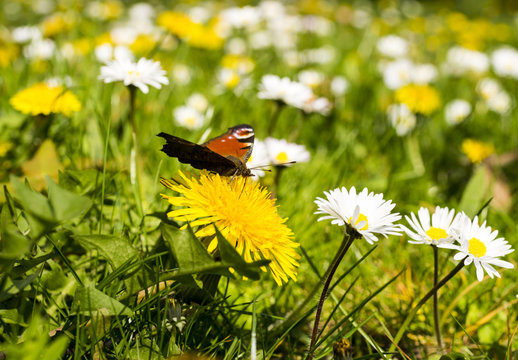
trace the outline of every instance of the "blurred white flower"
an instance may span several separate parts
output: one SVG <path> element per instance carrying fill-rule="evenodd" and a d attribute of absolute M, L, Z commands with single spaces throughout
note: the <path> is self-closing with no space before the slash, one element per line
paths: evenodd
<path fill-rule="evenodd" d="M 301 83 L 313 89 L 318 87 L 323 83 L 324 79 L 324 75 L 320 72 L 313 70 L 303 70 L 298 74 L 298 78 Z"/>
<path fill-rule="evenodd" d="M 110 30 L 110 36 L 113 42 L 117 45 L 123 45 L 128 46 L 132 44 L 136 40 L 138 33 L 134 26 L 128 24 L 128 25 L 119 26 L 114 28 Z"/>
<path fill-rule="evenodd" d="M 201 113 L 194 108 L 189 106 L 181 106 L 176 108 L 175 108 L 173 113 L 174 117 L 176 123 L 181 126 L 191 130 L 195 130 L 201 128 L 205 123 L 205 118 L 202 113 Z"/>
<path fill-rule="evenodd" d="M 498 234 L 498 230 L 492 230 L 485 222 L 481 225 L 479 225 L 477 216 L 472 220 L 465 214 L 459 222 L 457 238 L 458 245 L 454 244 L 442 244 L 438 247 L 453 249 L 459 251 L 454 257 L 455 261 L 464 259 L 464 264 L 467 265 L 474 263 L 478 281 L 483 281 L 484 271 L 492 278 L 495 276 L 500 278 L 500 275 L 493 266 L 497 266 L 510 269 L 515 267 L 512 263 L 499 259 L 499 258 L 508 254 L 514 251 L 514 250 L 503 237 L 497 238 Z"/>
<path fill-rule="evenodd" d="M 412 62 L 406 59 L 400 59 L 395 61 L 394 61 L 387 64 L 381 69 L 384 82 L 388 89 L 394 90 L 399 88 L 411 82 L 413 74 L 414 66 Z"/>
<path fill-rule="evenodd" d="M 269 19 L 274 19 L 279 17 L 283 17 L 285 14 L 285 7 L 283 3 L 279 1 L 269 0 L 265 0 L 267 1 L 261 1 L 258 6 L 258 8 L 264 18 Z"/>
<path fill-rule="evenodd" d="M 199 112 L 200 113 L 205 113 L 205 112 L 208 108 L 209 104 L 207 100 L 202 94 L 198 93 L 194 93 L 187 99 L 186 104 L 187 106 L 193 108 Z"/>
<path fill-rule="evenodd" d="M 104 43 L 97 46 L 94 51 L 97 59 L 103 63 L 107 63 L 113 60 L 127 60 L 132 61 L 134 58 L 132 51 L 128 47 L 121 45 L 113 47 L 110 43 Z"/>
<path fill-rule="evenodd" d="M 237 37 L 236 37 L 229 39 L 226 43 L 225 48 L 229 54 L 233 54 L 244 55 L 247 51 L 247 46 L 246 41 L 241 38 Z"/>
<path fill-rule="evenodd" d="M 264 75 L 261 80 L 259 87 L 258 97 L 261 99 L 268 99 L 281 101 L 289 105 L 302 109 L 306 103 L 310 101 L 314 96 L 312 90 L 307 86 L 297 82 L 291 81 L 288 77 L 280 78 L 278 75 Z"/>
<path fill-rule="evenodd" d="M 251 155 L 247 162 L 247 167 L 251 170 L 253 179 L 258 181 L 258 177 L 263 177 L 265 174 L 264 167 L 265 167 L 271 164 L 270 160 L 265 144 L 261 141 L 256 139 L 254 142 L 253 150 Z"/>
<path fill-rule="evenodd" d="M 377 50 L 383 55 L 394 58 L 398 58 L 405 57 L 408 52 L 408 42 L 404 39 L 398 36 L 394 35 L 388 35 L 379 39 L 377 43 Z"/>
<path fill-rule="evenodd" d="M 54 54 L 56 47 L 55 42 L 50 39 L 37 39 L 26 45 L 23 51 L 25 57 L 32 59 L 50 59 Z"/>
<path fill-rule="evenodd" d="M 191 8 L 190 8 L 188 12 L 189 18 L 193 21 L 197 23 L 203 24 L 209 21 L 211 17 L 211 13 L 209 9 L 207 7 L 201 6 L 195 6 Z"/>
<path fill-rule="evenodd" d="M 269 137 L 264 140 L 264 144 L 271 163 L 278 166 L 290 166 L 294 164 L 292 162 L 302 163 L 300 162 L 308 162 L 310 159 L 310 155 L 305 146 L 293 143 L 290 143 L 283 139 L 278 139 Z"/>
<path fill-rule="evenodd" d="M 460 123 L 471 113 L 472 107 L 470 103 L 464 100 L 460 99 L 455 99 L 446 104 L 445 109 L 445 118 L 446 122 L 450 125 L 455 125 Z"/>
<path fill-rule="evenodd" d="M 317 34 L 321 36 L 329 36 L 334 28 L 334 23 L 328 19 L 324 17 L 315 15 L 308 15 L 302 17 L 301 22 L 301 26 L 302 30 L 308 32 Z"/>
<path fill-rule="evenodd" d="M 12 29 L 12 35 L 13 42 L 20 43 L 26 43 L 41 39 L 42 37 L 42 32 L 38 27 L 34 26 L 23 26 Z"/>
<path fill-rule="evenodd" d="M 329 114 L 333 106 L 333 105 L 327 98 L 321 97 L 315 98 L 317 97 L 314 97 L 304 103 L 302 109 L 307 113 L 311 113 L 315 112 L 323 115 L 326 116 Z"/>
<path fill-rule="evenodd" d="M 416 122 L 416 115 L 409 109 L 407 105 L 403 104 L 391 104 L 387 109 L 387 115 L 389 119 L 391 124 L 395 129 L 398 136 L 403 136 L 407 134 L 415 128 Z"/>
<path fill-rule="evenodd" d="M 306 64 L 327 64 L 333 61 L 336 57 L 336 51 L 334 47 L 330 46 L 323 46 L 319 48 L 309 49 L 302 51 L 302 55 L 303 59 Z"/>
<path fill-rule="evenodd" d="M 372 244 L 378 240 L 377 234 L 387 237 L 387 235 L 401 235 L 399 226 L 393 223 L 402 218 L 398 213 L 390 213 L 396 205 L 390 200 L 384 200 L 382 194 L 369 193 L 366 187 L 358 195 L 354 186 L 349 191 L 344 187 L 335 189 L 328 192 L 324 192 L 326 199 L 318 197 L 315 201 L 319 209 L 314 214 L 324 214 L 317 220 L 331 220 L 331 223 L 339 226 L 343 226 L 347 223 L 362 235 L 369 244 Z"/>
<path fill-rule="evenodd" d="M 437 68 L 432 64 L 415 64 L 413 68 L 412 75 L 412 82 L 418 84 L 428 84 L 432 82 L 437 78 L 438 74 Z"/>
<path fill-rule="evenodd" d="M 478 51 L 467 49 L 460 46 L 454 46 L 448 50 L 446 62 L 443 66 L 445 71 L 453 75 L 462 75 L 469 72 L 477 74 L 481 74 L 485 72 L 489 69 L 489 59 L 486 54 Z"/>
<path fill-rule="evenodd" d="M 490 110 L 492 110 L 500 114 L 504 114 L 508 113 L 511 108 L 512 103 L 511 98 L 508 94 L 508 93 L 502 90 L 492 97 L 488 99 L 487 100 L 487 104 Z"/>
<path fill-rule="evenodd" d="M 485 100 L 495 97 L 498 93 L 502 91 L 501 87 L 499 82 L 491 78 L 484 78 L 478 82 L 476 89 L 482 96 Z"/>
<path fill-rule="evenodd" d="M 148 20 L 152 20 L 155 16 L 156 12 L 152 5 L 142 2 L 137 3 L 133 4 L 129 10 L 129 18 L 132 20 L 141 20 L 143 19 Z"/>
<path fill-rule="evenodd" d="M 172 76 L 174 80 L 174 82 L 180 85 L 186 85 L 190 83 L 192 76 L 192 72 L 190 67 L 184 64 L 178 63 L 173 66 L 172 71 Z"/>
<path fill-rule="evenodd" d="M 249 43 L 252 49 L 263 49 L 272 46 L 273 40 L 274 42 L 273 37 L 270 33 L 269 31 L 256 31 L 252 33 L 251 33 L 249 37 Z"/>
<path fill-rule="evenodd" d="M 492 53 L 491 58 L 492 65 L 494 70 L 497 75 L 505 77 L 510 77 L 518 79 L 518 52 L 516 49 L 509 47 L 505 47 L 496 50 Z"/>
<path fill-rule="evenodd" d="M 127 86 L 131 85 L 137 87 L 144 93 L 148 93 L 149 89 L 148 85 L 160 89 L 163 83 L 165 85 L 169 84 L 169 80 L 166 76 L 166 72 L 161 68 L 160 62 L 151 60 L 149 59 L 141 58 L 136 63 L 128 59 L 110 61 L 106 66 L 102 66 L 99 78 L 106 83 L 121 81 Z"/>
<path fill-rule="evenodd" d="M 239 29 L 245 28 L 246 29 L 253 29 L 261 20 L 261 12 L 255 7 L 250 6 L 246 6 L 241 8 L 237 7 L 231 7 L 224 10 L 219 13 L 221 21 L 228 24 L 234 28 Z"/>
<path fill-rule="evenodd" d="M 330 85 L 331 92 L 332 92 L 334 96 L 339 97 L 343 95 L 347 92 L 349 87 L 349 83 L 345 77 L 339 75 L 334 77 L 333 78 Z"/>

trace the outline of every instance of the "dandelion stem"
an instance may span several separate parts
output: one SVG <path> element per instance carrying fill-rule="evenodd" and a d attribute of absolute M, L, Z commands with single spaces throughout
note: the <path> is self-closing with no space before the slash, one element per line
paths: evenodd
<path fill-rule="evenodd" d="M 440 281 L 426 294 L 421 299 L 408 315 L 403 323 L 400 327 L 394 338 L 393 342 L 388 352 L 393 352 L 396 348 L 400 341 L 408 326 L 415 316 L 419 310 L 433 294 L 445 284 L 457 273 L 464 267 L 464 259 L 459 262 L 459 263 L 453 270 Z"/>
<path fill-rule="evenodd" d="M 438 346 L 441 350 L 443 347 L 440 326 L 439 318 L 438 301 L 438 288 L 433 294 L 433 304 L 434 320 L 435 332 Z M 439 266 L 438 261 L 438 251 L 437 246 L 432 245 L 434 253 L 434 289 L 437 285 L 438 279 Z"/>
<path fill-rule="evenodd" d="M 137 128 L 135 119 L 136 97 L 136 93 L 137 87 L 129 85 L 128 87 L 130 94 L 130 107 L 128 116 L 132 128 L 133 148 L 130 154 L 130 181 L 134 188 L 135 197 L 137 202 L 137 208 L 141 217 L 143 216 L 142 199 L 140 189 L 140 172 L 138 160 L 140 152 L 140 148 L 139 144 Z"/>
<path fill-rule="evenodd" d="M 329 268 L 325 275 L 326 279 L 320 298 L 315 316 L 311 340 L 308 352 L 308 359 L 311 360 L 313 357 L 313 347 L 316 341 L 318 330 L 319 323 L 322 310 L 324 302 L 328 294 L 329 285 L 330 285 L 332 278 L 345 254 L 355 239 L 359 238 L 361 236 L 356 232 L 349 234 L 346 232 L 340 248 L 335 257 L 331 263 Z"/>

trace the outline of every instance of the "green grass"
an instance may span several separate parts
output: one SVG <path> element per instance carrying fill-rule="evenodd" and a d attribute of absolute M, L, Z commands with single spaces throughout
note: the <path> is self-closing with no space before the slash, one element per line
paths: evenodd
<path fill-rule="evenodd" d="M 38 70 L 36 62 L 19 55 L 0 71 L 0 142 L 14 145 L 0 160 L 2 189 L 0 219 L 0 354 L 8 359 L 137 359 L 173 358 L 181 353 L 226 359 L 250 358 L 252 332 L 257 337 L 257 359 L 300 359 L 306 357 L 322 278 L 342 241 L 343 229 L 317 220 L 314 199 L 330 189 L 343 186 L 383 193 L 397 204 L 396 211 L 406 215 L 422 206 L 446 206 L 480 215 L 516 248 L 517 243 L 516 162 L 503 166 L 471 165 L 460 149 L 463 139 L 472 138 L 493 143 L 497 155 L 515 151 L 518 140 L 518 113 L 514 106 L 506 116 L 484 110 L 483 101 L 475 90 L 479 76 L 469 75 L 457 78 L 441 74 L 433 85 L 441 94 L 442 106 L 429 117 L 420 116 L 415 130 L 408 137 L 398 137 L 386 118 L 385 109 L 394 96 L 384 85 L 377 68 L 381 56 L 375 51 L 376 41 L 385 33 L 409 34 L 410 20 L 405 19 L 393 26 L 378 24 L 383 5 L 371 4 L 374 19 L 365 29 L 334 21 L 334 5 L 321 13 L 336 23 L 330 35 L 299 34 L 299 50 L 332 45 L 337 57 L 328 64 L 311 64 L 292 69 L 283 61 L 279 49 L 250 50 L 248 54 L 255 62 L 250 85 L 240 96 L 228 90 L 217 91 L 217 74 L 224 51 L 197 49 L 179 41 L 175 49 L 164 49 L 159 42 L 152 55 L 168 73 L 170 84 L 145 94 L 137 90 L 135 119 L 138 130 L 141 199 L 130 182 L 130 153 L 134 146 L 129 120 L 129 92 L 121 83 L 105 84 L 97 79 L 101 65 L 92 52 L 69 59 L 57 56 L 43 62 L 45 71 Z M 258 264 L 244 264 L 227 242 L 227 254 L 216 260 L 210 258 L 197 238 L 165 215 L 172 208 L 159 194 L 169 192 L 158 181 L 190 168 L 159 152 L 164 141 L 155 135 L 162 131 L 197 142 L 207 130 L 212 138 L 235 124 L 248 123 L 254 127 L 258 140 L 266 138 L 274 103 L 257 98 L 257 86 L 262 75 L 270 73 L 294 78 L 303 67 L 319 70 L 330 80 L 334 75 L 344 75 L 351 84 L 346 96 L 334 100 L 335 107 L 329 116 L 309 115 L 288 106 L 282 111 L 272 136 L 305 145 L 312 157 L 309 163 L 296 164 L 283 172 L 277 195 L 278 211 L 295 234 L 301 258 L 297 281 L 277 287 L 270 274 L 258 270 Z M 433 285 L 433 251 L 427 247 L 408 244 L 406 236 L 392 236 L 373 247 L 363 240 L 355 241 L 339 267 L 320 324 L 327 324 L 317 343 L 315 358 L 332 358 L 333 344 L 345 337 L 350 341 L 352 358 L 390 358 L 391 341 L 413 307 Z M 467 266 L 439 291 L 439 312 L 447 357 L 516 359 L 512 345 L 517 327 L 516 300 L 518 279 L 516 269 L 501 271 L 502 278 L 477 281 L 474 266 Z M 21 114 L 8 103 L 11 96 L 34 83 L 53 77 L 72 77 L 71 91 L 79 97 L 83 108 L 69 118 L 58 114 L 42 119 Z M 399 358 L 439 358 L 434 331 L 431 300 L 417 313 L 398 346 Z M 212 120 L 200 130 L 190 131 L 174 124 L 173 110 L 195 92 L 205 95 L 214 109 Z M 86 17 L 83 3 L 69 5 L 76 27 L 53 38 L 59 46 L 77 38 L 93 39 L 108 30 L 114 22 Z M 415 33 L 412 57 L 416 62 L 430 62 L 439 67 L 456 38 L 445 36 L 436 51 L 425 49 L 426 34 Z M 5 6 L 1 17 L 6 31 L 23 24 L 40 24 L 44 16 L 34 13 L 27 2 L 15 2 L 21 6 L 14 14 Z M 444 123 L 444 104 L 458 96 L 471 102 L 475 111 L 461 124 L 452 128 Z M 503 44 L 515 45 L 518 38 L 512 17 L 504 15 L 486 20 L 511 26 L 507 40 L 484 39 L 482 50 L 488 53 Z M 445 20 L 433 13 L 448 14 L 447 3 L 423 4 L 423 18 L 445 31 Z M 176 83 L 171 75 L 173 64 L 189 64 L 193 79 L 187 86 Z M 441 278 L 456 266 L 452 250 L 439 250 Z M 57 150 L 43 153 L 30 174 L 24 167 L 48 139 Z M 516 105 L 518 85 L 515 79 L 498 79 Z M 261 181 L 267 188 L 273 185 L 274 173 L 268 173 Z M 415 159 L 422 158 L 424 173 L 415 168 Z M 486 5 L 498 14 L 500 3 L 490 2 Z M 316 92 L 333 98 L 326 85 Z M 152 3 L 158 12 L 169 8 L 163 3 Z M 485 180 L 499 183 L 497 188 L 484 185 Z M 516 264 L 514 252 L 504 259 Z M 504 200 L 509 205 L 500 208 L 495 200 Z M 0 47 L 9 42 L 1 33 Z M 156 286 L 167 280 L 167 285 L 156 292 Z M 48 122 L 48 129 L 42 129 L 41 121 Z M 201 266 L 211 267 L 202 274 Z M 238 275 L 227 272 L 231 266 Z"/>

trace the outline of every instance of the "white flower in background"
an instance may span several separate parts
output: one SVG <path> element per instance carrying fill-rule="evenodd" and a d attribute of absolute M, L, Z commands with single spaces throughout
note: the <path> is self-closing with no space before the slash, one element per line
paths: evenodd
<path fill-rule="evenodd" d="M 349 83 L 345 77 L 339 75 L 334 77 L 333 78 L 330 85 L 331 92 L 332 92 L 334 96 L 338 97 L 342 96 L 348 91 L 349 87 Z"/>
<path fill-rule="evenodd" d="M 287 50 L 282 53 L 282 55 L 283 59 L 288 66 L 293 68 L 297 68 L 301 66 L 304 62 L 303 55 L 297 51 L 295 50 Z"/>
<path fill-rule="evenodd" d="M 130 25 L 119 26 L 114 28 L 110 30 L 110 37 L 116 45 L 123 45 L 128 46 L 132 44 L 136 39 L 138 35 L 136 28 Z"/>
<path fill-rule="evenodd" d="M 289 166 L 293 165 L 293 162 L 299 163 L 306 162 L 310 161 L 310 155 L 305 146 L 293 143 L 290 143 L 283 139 L 278 139 L 269 137 L 264 140 L 264 144 L 271 164 L 278 166 Z"/>
<path fill-rule="evenodd" d="M 387 109 L 387 115 L 389 119 L 391 124 L 395 129 L 398 136 L 403 136 L 407 134 L 415 128 L 416 122 L 416 115 L 410 110 L 406 104 L 391 104 Z"/>
<path fill-rule="evenodd" d="M 304 103 L 302 109 L 307 113 L 313 113 L 315 112 L 325 116 L 327 116 L 330 112 L 333 106 L 333 105 L 327 98 L 321 97 L 317 98 L 313 97 L 313 98 Z"/>
<path fill-rule="evenodd" d="M 446 62 L 443 66 L 444 66 L 445 71 L 454 75 L 462 75 L 469 72 L 477 74 L 481 74 L 489 70 L 489 57 L 484 53 L 464 48 L 460 46 L 454 46 L 448 50 Z"/>
<path fill-rule="evenodd" d="M 394 90 L 399 88 L 411 82 L 412 82 L 413 71 L 414 69 L 414 64 L 410 61 L 406 59 L 401 59 L 394 61 L 387 64 L 381 69 L 383 78 L 385 84 L 389 89 Z"/>
<path fill-rule="evenodd" d="M 103 63 L 107 63 L 113 60 L 126 60 L 131 61 L 135 58 L 132 52 L 128 47 L 121 45 L 113 46 L 109 43 L 104 43 L 96 47 L 94 51 L 97 59 Z"/>
<path fill-rule="evenodd" d="M 176 123 L 181 126 L 191 130 L 195 130 L 201 128 L 205 123 L 205 118 L 202 113 L 199 112 L 195 109 L 191 107 L 187 106 L 182 106 L 175 108 L 173 113 L 174 117 Z"/>
<path fill-rule="evenodd" d="M 238 29 L 253 29 L 261 20 L 261 14 L 259 10 L 255 7 L 250 6 L 246 6 L 241 8 L 235 7 L 228 8 L 220 12 L 219 16 L 220 16 L 221 21 L 228 24 L 232 27 Z"/>
<path fill-rule="evenodd" d="M 446 104 L 445 109 L 445 118 L 446 122 L 450 125 L 455 125 L 460 123 L 472 112 L 472 107 L 470 103 L 464 100 L 460 99 L 455 99 Z"/>
<path fill-rule="evenodd" d="M 208 22 L 211 18 L 211 14 L 210 10 L 203 6 L 193 6 L 195 7 L 191 7 L 188 11 L 189 18 L 193 21 L 197 23 L 203 24 Z"/>
<path fill-rule="evenodd" d="M 497 75 L 505 77 L 510 77 L 518 79 L 518 52 L 516 49 L 509 47 L 505 47 L 496 50 L 492 53 L 491 58 L 492 65 L 494 70 Z"/>
<path fill-rule="evenodd" d="M 487 104 L 490 110 L 494 111 L 500 114 L 505 114 L 509 112 L 511 108 L 512 102 L 510 97 L 507 92 L 506 92 L 502 90 L 491 98 L 487 99 Z"/>
<path fill-rule="evenodd" d="M 285 14 L 285 7 L 283 3 L 279 1 L 271 0 L 264 0 L 266 1 L 261 1 L 258 6 L 258 8 L 262 15 L 264 19 L 274 19 L 279 17 L 283 17 Z"/>
<path fill-rule="evenodd" d="M 187 99 L 186 104 L 187 106 L 193 108 L 199 112 L 200 113 L 204 113 L 208 109 L 209 103 L 205 97 L 202 94 L 198 93 L 194 93 Z"/>
<path fill-rule="evenodd" d="M 172 75 L 174 82 L 178 84 L 179 85 L 186 85 L 190 83 L 192 76 L 192 72 L 189 66 L 179 63 L 173 66 L 172 71 Z"/>
<path fill-rule="evenodd" d="M 136 63 L 128 59 L 110 61 L 107 65 L 101 67 L 101 72 L 99 79 L 103 80 L 105 83 L 109 83 L 117 81 L 122 81 L 126 87 L 130 85 L 137 87 L 144 93 L 148 93 L 150 86 L 160 89 L 163 83 L 165 85 L 169 84 L 169 80 L 166 76 L 166 72 L 161 68 L 160 62 L 144 58 L 140 58 Z"/>
<path fill-rule="evenodd" d="M 13 42 L 20 43 L 26 43 L 41 39 L 43 36 L 41 31 L 38 27 L 34 26 L 23 26 L 12 29 L 12 35 Z"/>
<path fill-rule="evenodd" d="M 405 216 L 405 218 L 411 227 L 411 229 L 403 225 L 401 227 L 410 238 L 409 243 L 416 244 L 422 244 L 435 245 L 447 243 L 453 243 L 454 239 L 457 234 L 458 222 L 463 213 L 460 213 L 455 216 L 455 210 L 437 206 L 434 213 L 430 217 L 430 211 L 424 207 L 419 208 L 417 216 L 412 212 L 410 217 Z"/>
<path fill-rule="evenodd" d="M 301 83 L 313 89 L 319 87 L 323 82 L 325 77 L 322 73 L 314 70 L 303 70 L 298 74 L 298 78 Z"/>
<path fill-rule="evenodd" d="M 492 98 L 502 91 L 502 89 L 499 82 L 491 78 L 484 78 L 478 82 L 476 89 L 477 89 L 478 93 L 480 93 L 485 100 L 491 99 Z"/>
<path fill-rule="evenodd" d="M 259 177 L 263 177 L 265 174 L 264 167 L 265 167 L 271 164 L 268 152 L 264 143 L 264 142 L 255 139 L 252 153 L 246 164 L 249 169 L 250 169 L 252 173 L 252 178 L 257 181 Z"/>
<path fill-rule="evenodd" d="M 400 213 L 390 213 L 396 205 L 390 201 L 384 200 L 382 194 L 369 193 L 366 187 L 358 195 L 354 186 L 349 191 L 344 187 L 335 189 L 328 192 L 324 192 L 326 199 L 318 197 L 315 201 L 319 209 L 314 213 L 325 215 L 317 220 L 331 220 L 331 223 L 339 226 L 343 226 L 347 223 L 362 235 L 368 243 L 372 244 L 378 240 L 377 234 L 386 237 L 389 235 L 401 235 L 399 226 L 393 223 L 401 219 Z"/>
<path fill-rule="evenodd" d="M 467 265 L 474 263 L 478 281 L 482 281 L 485 271 L 492 279 L 494 276 L 501 277 L 492 265 L 510 269 L 515 267 L 512 263 L 499 259 L 499 258 L 508 254 L 514 251 L 514 250 L 503 237 L 497 238 L 498 234 L 498 230 L 493 230 L 483 222 L 483 224 L 479 225 L 477 216 L 472 221 L 468 216 L 464 216 L 459 221 L 458 229 L 457 244 L 442 244 L 438 246 L 453 249 L 459 251 L 454 257 L 455 261 L 464 259 L 464 264 Z"/>
<path fill-rule="evenodd" d="M 408 53 L 408 42 L 404 39 L 398 36 L 394 35 L 388 35 L 379 39 L 376 46 L 378 51 L 383 55 L 394 58 L 398 58 L 405 57 Z"/>
<path fill-rule="evenodd" d="M 140 2 L 131 6 L 129 10 L 129 18 L 132 20 L 152 20 L 155 16 L 156 12 L 154 8 L 154 7 L 147 3 L 141 2 Z"/>
<path fill-rule="evenodd" d="M 227 68 L 222 68 L 218 71 L 217 78 L 220 84 L 222 84 L 224 88 L 230 89 L 234 89 L 240 83 L 241 79 L 237 71 Z"/>
<path fill-rule="evenodd" d="M 310 101 L 314 96 L 312 90 L 307 86 L 297 82 L 291 81 L 288 77 L 281 78 L 276 75 L 264 75 L 261 80 L 259 87 L 258 97 L 261 99 L 277 100 L 298 108 L 303 108 L 304 104 Z"/>
<path fill-rule="evenodd" d="M 327 64 L 333 61 L 336 57 L 336 52 L 335 48 L 329 45 L 330 46 L 326 45 L 319 48 L 309 49 L 302 51 L 302 55 L 303 59 L 306 64 Z"/>
<path fill-rule="evenodd" d="M 32 59 L 49 59 L 53 56 L 55 52 L 56 46 L 54 41 L 50 39 L 37 39 L 26 45 L 23 51 L 25 57 Z"/>
<path fill-rule="evenodd" d="M 418 84 L 428 84 L 432 82 L 437 78 L 438 74 L 437 68 L 432 64 L 417 64 L 413 66 L 412 77 L 412 82 Z"/>
<path fill-rule="evenodd" d="M 254 49 L 263 49 L 273 45 L 274 39 L 273 41 L 274 36 L 271 35 L 269 31 L 263 30 L 265 31 L 256 31 L 250 34 L 249 37 L 249 45 Z"/>
<path fill-rule="evenodd" d="M 225 49 L 227 50 L 227 53 L 232 54 L 242 55 L 246 54 L 247 50 L 247 45 L 246 41 L 241 38 L 237 37 L 235 37 L 228 40 L 225 45 Z"/>
<path fill-rule="evenodd" d="M 334 28 L 334 23 L 328 19 L 324 17 L 315 15 L 306 15 L 308 16 L 303 16 L 301 20 L 301 24 L 302 30 L 310 33 L 314 33 L 320 36 L 329 36 Z"/>

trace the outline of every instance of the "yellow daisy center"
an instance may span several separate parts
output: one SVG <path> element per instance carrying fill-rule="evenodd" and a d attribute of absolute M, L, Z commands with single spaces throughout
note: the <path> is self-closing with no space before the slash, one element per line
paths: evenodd
<path fill-rule="evenodd" d="M 447 238 L 447 233 L 444 229 L 433 227 L 430 228 L 430 229 L 426 231 L 426 234 L 433 240 L 437 240 Z"/>
<path fill-rule="evenodd" d="M 288 156 L 286 152 L 282 151 L 283 152 L 278 153 L 276 157 L 274 158 L 280 163 L 284 163 L 288 161 Z"/>
<path fill-rule="evenodd" d="M 368 228 L 368 220 L 366 216 L 364 214 L 360 213 L 357 220 L 355 224 L 356 225 L 362 221 L 365 221 L 365 226 L 358 230 L 367 230 Z"/>
<path fill-rule="evenodd" d="M 486 246 L 483 242 L 476 238 L 473 238 L 469 240 L 469 244 L 468 251 L 474 256 L 479 258 L 485 255 L 487 250 Z"/>

